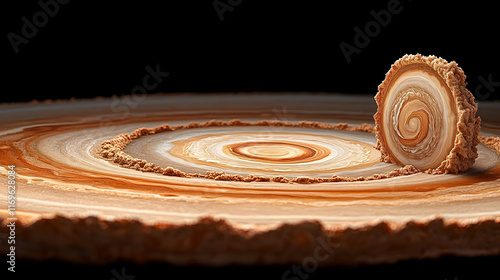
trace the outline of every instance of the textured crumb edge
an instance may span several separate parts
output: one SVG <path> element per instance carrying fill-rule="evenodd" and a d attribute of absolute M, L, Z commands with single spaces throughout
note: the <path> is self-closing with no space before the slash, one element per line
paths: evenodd
<path fill-rule="evenodd" d="M 380 150 L 382 162 L 395 163 L 390 154 L 385 147 L 381 140 L 381 126 L 382 114 L 380 107 L 385 99 L 390 81 L 400 68 L 404 66 L 416 63 L 423 63 L 435 70 L 444 81 L 449 88 L 453 95 L 457 109 L 457 134 L 455 137 L 454 146 L 444 161 L 435 169 L 426 170 L 425 172 L 432 174 L 453 173 L 463 172 L 469 169 L 474 163 L 478 155 L 476 146 L 479 142 L 480 118 L 476 117 L 477 105 L 474 101 L 474 97 L 466 88 L 465 75 L 462 69 L 453 61 L 449 63 L 444 59 L 433 56 L 422 56 L 421 54 L 411 55 L 407 54 L 398 60 L 393 64 L 388 72 L 384 81 L 379 85 L 377 94 L 375 98 L 379 109 L 374 116 L 376 125 L 375 132 L 377 139 L 377 143 L 376 148 Z"/>
<path fill-rule="evenodd" d="M 492 148 L 500 155 L 500 138 L 491 136 L 489 137 L 479 136 L 478 139 L 486 145 Z"/>
<path fill-rule="evenodd" d="M 142 136 L 169 131 L 184 129 L 208 127 L 233 126 L 275 126 L 298 127 L 308 127 L 349 131 L 358 131 L 374 133 L 374 127 L 368 124 L 364 124 L 357 126 L 350 126 L 345 123 L 341 123 L 334 125 L 323 123 L 302 121 L 295 123 L 272 120 L 266 120 L 254 122 L 240 121 L 242 120 L 235 120 L 227 121 L 213 120 L 201 123 L 193 122 L 186 125 L 171 126 L 167 124 L 162 125 L 152 128 L 141 128 L 137 129 L 130 134 L 121 134 L 110 140 L 106 140 L 101 144 L 97 154 L 103 158 L 113 163 L 123 167 L 145 172 L 152 172 L 164 175 L 191 178 L 201 178 L 225 181 L 256 182 L 264 182 L 297 183 L 306 184 L 330 182 L 344 182 L 367 181 L 389 178 L 406 175 L 414 174 L 419 172 L 415 167 L 410 165 L 399 168 L 384 174 L 377 174 L 366 177 L 347 177 L 334 175 L 328 178 L 312 177 L 304 176 L 292 178 L 281 176 L 272 177 L 259 175 L 250 175 L 246 176 L 230 174 L 223 172 L 208 171 L 204 174 L 194 173 L 187 173 L 172 167 L 163 168 L 147 161 L 142 159 L 132 157 L 124 151 L 125 147 L 132 141 Z"/>
<path fill-rule="evenodd" d="M 302 262 L 307 258 L 318 256 L 318 265 L 326 266 L 393 263 L 401 260 L 431 258 L 435 258 L 445 255 L 468 256 L 484 256 L 500 254 L 500 219 L 491 217 L 467 222 L 450 221 L 439 217 L 434 217 L 421 221 L 414 221 L 398 224 L 381 221 L 373 224 L 355 228 L 327 229 L 319 221 L 306 221 L 293 224 L 283 224 L 262 230 L 253 230 L 243 229 L 233 226 L 226 221 L 209 218 L 203 218 L 192 224 L 175 225 L 158 223 L 150 225 L 134 220 L 106 220 L 96 217 L 74 218 L 55 216 L 51 218 L 44 218 L 28 223 L 16 222 L 16 259 L 35 260 L 61 260 L 83 264 L 104 264 L 119 261 L 127 261 L 136 263 L 159 262 L 181 265 L 283 265 Z M 1 227 L 0 234 L 8 236 L 7 218 L 0 218 Z M 8 246 L 0 246 L 0 254 L 7 254 Z"/>

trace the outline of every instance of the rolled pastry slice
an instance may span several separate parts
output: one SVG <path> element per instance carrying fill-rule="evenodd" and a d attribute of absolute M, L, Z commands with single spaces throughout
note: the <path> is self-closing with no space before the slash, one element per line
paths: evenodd
<path fill-rule="evenodd" d="M 418 54 L 404 56 L 393 64 L 385 79 L 378 87 L 378 92 L 375 97 L 378 107 L 377 112 L 374 116 L 377 141 L 376 148 L 381 151 L 381 161 L 403 165 L 412 165 L 421 170 L 430 173 L 456 173 L 468 170 L 474 163 L 477 156 L 478 135 L 480 128 L 480 118 L 476 117 L 477 105 L 472 94 L 466 89 L 465 75 L 463 71 L 454 61 L 450 63 L 443 59 L 432 56 L 427 57 Z"/>

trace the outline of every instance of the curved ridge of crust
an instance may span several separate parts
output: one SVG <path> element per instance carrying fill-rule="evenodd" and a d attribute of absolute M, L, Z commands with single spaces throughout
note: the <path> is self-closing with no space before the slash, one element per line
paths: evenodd
<path fill-rule="evenodd" d="M 366 177 L 348 177 L 333 175 L 329 178 L 313 178 L 304 176 L 292 178 L 288 178 L 283 176 L 276 176 L 272 177 L 257 175 L 249 175 L 245 177 L 241 175 L 231 175 L 224 172 L 207 171 L 206 174 L 192 173 L 187 173 L 172 167 L 161 167 L 142 159 L 132 157 L 124 151 L 125 147 L 132 141 L 142 136 L 158 133 L 183 129 L 222 126 L 274 126 L 297 127 L 307 127 L 351 131 L 358 131 L 374 133 L 374 127 L 368 124 L 362 124 L 358 126 L 351 126 L 345 123 L 341 123 L 333 125 L 322 123 L 303 121 L 295 123 L 278 121 L 275 120 L 271 121 L 265 120 L 254 122 L 250 122 L 236 119 L 229 121 L 212 120 L 201 123 L 193 122 L 186 125 L 171 126 L 167 124 L 161 125 L 154 128 L 138 128 L 130 134 L 122 134 L 118 135 L 112 139 L 104 141 L 100 146 L 97 154 L 103 158 L 120 166 L 144 172 L 152 172 L 164 175 L 189 178 L 191 177 L 225 181 L 256 182 L 269 182 L 310 184 L 328 182 L 351 182 L 376 180 L 419 173 L 420 171 L 411 165 L 407 165 L 384 174 L 376 174 Z"/>
<path fill-rule="evenodd" d="M 16 239 L 23 242 L 16 243 L 16 258 L 27 260 L 43 260 L 52 259 L 84 264 L 106 264 L 118 261 L 127 261 L 136 263 L 159 262 L 180 265 L 208 265 L 212 266 L 229 265 L 288 265 L 292 263 L 301 263 L 306 258 L 313 256 L 321 249 L 321 266 L 393 263 L 397 261 L 409 259 L 436 258 L 445 255 L 467 256 L 471 257 L 479 255 L 495 255 L 500 253 L 500 235 L 496 234 L 500 229 L 500 219 L 488 217 L 470 222 L 460 222 L 435 216 L 429 217 L 419 221 L 411 221 L 404 223 L 393 223 L 381 220 L 356 228 L 349 227 L 328 229 L 320 221 L 305 221 L 291 224 L 286 222 L 274 227 L 266 226 L 249 230 L 240 228 L 225 220 L 206 217 L 192 223 L 176 225 L 163 223 L 147 224 L 137 220 L 108 220 L 93 216 L 85 217 L 70 217 L 57 215 L 28 222 L 20 220 L 16 224 Z M 7 234 L 7 218 L 0 217 L 0 233 Z M 8 246 L 0 246 L 0 254 L 7 254 Z M 134 236 L 132 243 L 129 236 Z"/>
<path fill-rule="evenodd" d="M 392 65 L 390 70 L 386 74 L 385 80 L 379 85 L 377 94 L 375 98 L 378 106 L 378 110 L 374 116 L 375 124 L 375 132 L 377 139 L 376 147 L 381 153 L 381 161 L 389 163 L 395 163 L 381 140 L 381 124 L 382 114 L 380 107 L 386 95 L 391 80 L 396 74 L 399 69 L 404 66 L 415 63 L 424 63 L 434 69 L 443 80 L 453 94 L 457 110 L 457 134 L 454 141 L 454 146 L 446 158 L 437 168 L 426 170 L 424 171 L 430 174 L 457 173 L 466 171 L 473 165 L 478 155 L 476 146 L 479 143 L 480 117 L 476 117 L 477 105 L 474 101 L 474 97 L 466 87 L 466 76 L 463 70 L 459 67 L 455 61 L 449 62 L 442 58 L 434 56 L 424 56 L 420 54 L 412 55 L 406 54 Z"/>

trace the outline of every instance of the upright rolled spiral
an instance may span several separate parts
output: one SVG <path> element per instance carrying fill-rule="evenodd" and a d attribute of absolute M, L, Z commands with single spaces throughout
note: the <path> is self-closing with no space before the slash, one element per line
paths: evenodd
<path fill-rule="evenodd" d="M 468 170 L 474 163 L 477 156 L 478 135 L 480 127 L 480 118 L 476 117 L 477 105 L 472 94 L 466 89 L 465 75 L 462 69 L 454 62 L 449 63 L 444 59 L 433 56 L 423 56 L 419 54 L 404 56 L 393 64 L 385 79 L 378 88 L 378 92 L 375 97 L 378 107 L 377 112 L 374 116 L 376 127 L 377 147 L 381 152 L 382 161 L 404 165 L 412 165 L 421 170 L 430 173 L 456 173 Z"/>

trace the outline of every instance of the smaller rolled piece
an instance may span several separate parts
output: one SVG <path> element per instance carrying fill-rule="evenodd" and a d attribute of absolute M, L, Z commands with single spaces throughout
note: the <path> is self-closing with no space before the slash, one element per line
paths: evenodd
<path fill-rule="evenodd" d="M 394 63 L 386 75 L 385 80 L 378 86 L 378 92 L 375 97 L 378 107 L 377 112 L 374 116 L 377 141 L 376 148 L 381 151 L 381 161 L 403 165 L 412 165 L 422 171 L 433 174 L 448 173 L 457 173 L 466 171 L 474 164 L 477 154 L 478 135 L 480 128 L 480 118 L 476 117 L 477 107 L 472 94 L 466 88 L 465 75 L 463 71 L 454 61 L 449 63 L 444 59 L 433 56 L 405 55 Z"/>

